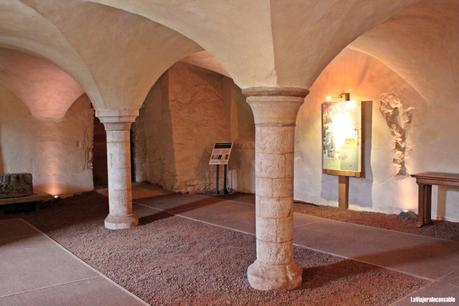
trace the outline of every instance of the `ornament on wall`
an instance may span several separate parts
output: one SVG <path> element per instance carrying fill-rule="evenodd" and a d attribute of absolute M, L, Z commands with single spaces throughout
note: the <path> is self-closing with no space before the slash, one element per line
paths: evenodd
<path fill-rule="evenodd" d="M 84 128 L 83 135 L 83 139 L 81 148 L 84 155 L 84 159 L 83 168 L 82 170 L 92 170 L 93 168 L 93 154 L 94 134 L 93 121 L 89 119 L 87 123 L 86 121 L 86 125 Z M 92 110 L 89 116 L 93 116 L 94 118 L 94 113 Z"/>
<path fill-rule="evenodd" d="M 394 145 L 394 155 L 393 162 L 396 167 L 396 175 L 407 175 L 408 173 L 406 163 L 406 159 L 408 151 L 407 140 L 408 132 L 412 122 L 414 110 L 414 107 L 405 107 L 396 94 L 390 93 L 385 93 L 380 96 L 380 111 L 390 129 Z"/>

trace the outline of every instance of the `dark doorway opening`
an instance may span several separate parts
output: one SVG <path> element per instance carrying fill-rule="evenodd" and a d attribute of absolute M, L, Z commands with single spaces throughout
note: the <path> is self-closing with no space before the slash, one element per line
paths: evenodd
<path fill-rule="evenodd" d="M 108 187 L 108 181 L 107 158 L 107 147 L 106 134 L 105 129 L 103 125 L 96 116 L 94 119 L 94 132 L 93 155 L 93 176 L 94 188 Z"/>
<path fill-rule="evenodd" d="M 135 136 L 136 138 L 135 132 L 134 123 L 131 127 L 130 134 L 130 144 L 131 162 L 131 181 L 134 182 L 136 181 L 136 173 L 135 154 Z"/>
<path fill-rule="evenodd" d="M 93 181 L 95 189 L 108 187 L 107 145 L 106 134 L 104 126 L 96 116 L 94 119 L 94 132 L 93 155 Z M 135 139 L 134 129 L 131 128 L 131 138 L 130 142 L 131 154 L 131 179 L 134 183 L 135 179 L 135 165 L 134 161 L 135 157 L 135 152 L 134 137 Z"/>

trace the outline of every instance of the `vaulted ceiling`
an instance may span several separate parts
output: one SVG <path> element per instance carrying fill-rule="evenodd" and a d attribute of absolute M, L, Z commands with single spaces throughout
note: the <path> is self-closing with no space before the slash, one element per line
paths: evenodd
<path fill-rule="evenodd" d="M 73 78 L 88 95 L 96 109 L 138 109 L 151 87 L 165 70 L 176 62 L 182 60 L 230 76 L 242 88 L 257 86 L 284 86 L 309 88 L 326 65 L 348 45 L 376 57 L 397 72 L 427 98 L 438 97 L 438 91 L 447 92 L 451 99 L 457 95 L 459 37 L 454 33 L 459 25 L 459 4 L 454 0 L 350 0 L 346 1 L 332 0 L 256 0 L 252 1 L 176 0 L 85 0 L 0 0 L 0 46 L 21 51 L 48 61 L 69 75 L 62 84 L 71 88 L 66 94 L 71 101 L 78 90 L 68 79 Z M 3 73 L 0 81 L 16 88 L 17 84 L 10 80 L 16 69 L 8 63 L 8 73 Z M 50 112 L 59 113 L 68 109 L 67 102 L 60 101 L 61 111 L 50 105 Z M 5 51 L 0 53 L 5 58 L 12 55 Z M 24 74 L 24 88 L 28 81 Z M 35 97 L 31 100 L 43 101 Z"/>
<path fill-rule="evenodd" d="M 39 119 L 54 120 L 61 120 L 74 101 L 84 93 L 78 83 L 66 73 L 54 64 L 40 58 L 32 56 L 10 49 L 0 49 L 0 83 L 12 92 L 26 104 L 32 115 Z"/>

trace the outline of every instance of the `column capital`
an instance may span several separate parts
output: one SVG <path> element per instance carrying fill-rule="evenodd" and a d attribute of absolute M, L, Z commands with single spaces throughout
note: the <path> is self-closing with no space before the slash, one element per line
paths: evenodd
<path fill-rule="evenodd" d="M 254 87 L 243 89 L 242 92 L 246 97 L 247 103 L 250 105 L 254 115 L 255 123 L 258 126 L 293 126 L 295 125 L 297 113 L 300 107 L 304 102 L 304 98 L 309 92 L 309 90 L 303 88 L 281 87 Z"/>
<path fill-rule="evenodd" d="M 139 111 L 135 109 L 96 109 L 96 115 L 99 119 L 104 125 L 107 131 L 112 130 L 129 130 L 131 125 L 139 114 Z"/>

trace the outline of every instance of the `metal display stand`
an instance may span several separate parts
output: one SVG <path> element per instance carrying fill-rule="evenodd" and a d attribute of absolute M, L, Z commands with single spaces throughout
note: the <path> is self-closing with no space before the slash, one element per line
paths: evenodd
<path fill-rule="evenodd" d="M 229 191 L 227 185 L 228 166 L 229 160 L 231 155 L 232 143 L 215 143 L 212 153 L 210 158 L 209 165 L 216 165 L 216 194 L 220 194 L 220 167 L 222 164 L 224 169 L 223 178 L 223 194 L 229 194 Z"/>
<path fill-rule="evenodd" d="M 224 165 L 223 184 L 223 194 L 229 194 L 229 192 L 227 186 L 227 172 L 228 166 L 226 165 Z M 216 194 L 220 194 L 219 186 L 220 178 L 220 165 L 216 165 Z"/>

